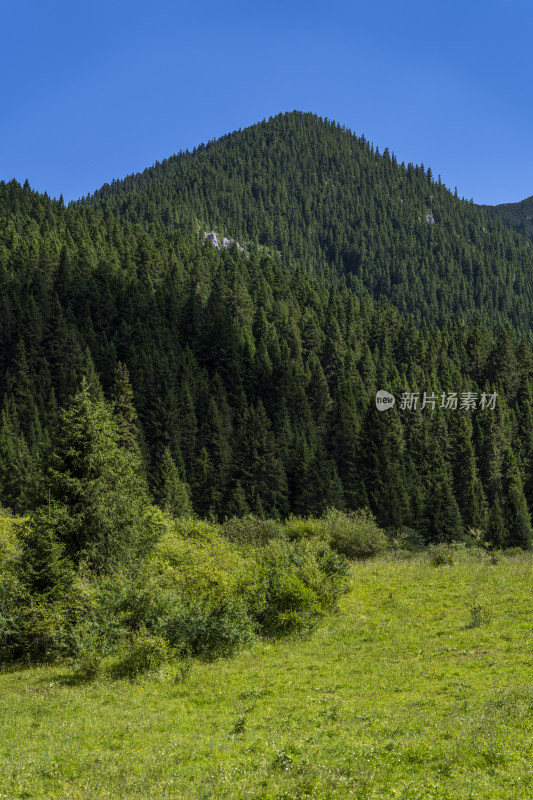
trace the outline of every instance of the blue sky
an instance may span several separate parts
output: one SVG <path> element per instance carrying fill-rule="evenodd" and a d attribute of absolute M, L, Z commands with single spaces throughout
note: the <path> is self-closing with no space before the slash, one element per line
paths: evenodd
<path fill-rule="evenodd" d="M 506 3 L 469 0 L 383 2 L 256 2 L 207 0 L 199 4 L 153 0 L 149 2 L 54 0 L 4 0 L 0 6 L 1 48 L 0 179 L 28 180 L 33 188 L 68 201 L 91 192 L 105 182 L 140 170 L 182 149 L 189 148 L 282 111 L 299 109 L 337 120 L 383 149 L 388 146 L 402 162 L 423 163 L 460 195 L 481 203 L 513 202 L 533 194 L 532 5 L 526 1 Z"/>

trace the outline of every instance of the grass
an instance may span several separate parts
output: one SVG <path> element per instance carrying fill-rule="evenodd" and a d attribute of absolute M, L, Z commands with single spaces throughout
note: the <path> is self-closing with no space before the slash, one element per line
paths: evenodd
<path fill-rule="evenodd" d="M 516 799 L 533 797 L 533 621 L 531 611 L 533 554 L 502 558 L 496 564 L 464 554 L 452 565 L 432 566 L 427 556 L 401 562 L 386 558 L 353 566 L 353 590 L 343 598 L 341 613 L 329 619 L 310 638 L 260 643 L 229 660 L 193 664 L 191 670 L 167 669 L 151 677 L 77 684 L 65 665 L 3 672 L 0 676 L 0 799 L 141 798 L 296 800 L 303 798 L 363 798 L 367 800 Z M 483 609 L 472 623 L 472 608 Z"/>

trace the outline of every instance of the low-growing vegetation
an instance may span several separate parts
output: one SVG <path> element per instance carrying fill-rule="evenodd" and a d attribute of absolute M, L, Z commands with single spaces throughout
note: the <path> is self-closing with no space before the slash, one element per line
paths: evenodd
<path fill-rule="evenodd" d="M 531 751 L 533 729 L 531 585 L 533 566 L 532 553 L 501 554 L 496 562 L 481 549 L 456 548 L 452 562 L 434 566 L 426 553 L 388 552 L 376 558 L 351 563 L 348 592 L 339 597 L 340 613 L 328 615 L 312 636 L 278 639 L 257 636 L 254 646 L 243 648 L 230 659 L 176 658 L 164 634 L 139 622 L 132 645 L 107 657 L 94 673 L 89 657 L 85 658 L 91 682 L 67 662 L 5 670 L 0 677 L 0 796 L 16 800 L 197 800 L 349 799 L 360 800 L 529 800 L 533 790 Z M 175 569 L 170 551 L 195 541 L 193 521 L 186 521 L 178 539 L 172 529 L 163 537 L 151 579 L 159 582 L 165 562 Z M 220 538 L 220 571 L 228 570 L 228 554 L 245 562 L 250 558 Z M 272 538 L 267 563 L 283 561 L 290 550 L 285 539 Z M 232 588 L 226 583 L 223 591 L 246 598 L 250 583 L 242 583 L 236 566 Z M 108 639 L 115 626 L 128 626 L 117 603 L 114 614 L 107 613 Z M 82 585 L 108 598 L 114 596 L 110 583 L 89 584 Z M 115 597 L 125 597 L 132 588 L 118 582 Z M 202 534 L 203 548 L 214 556 L 214 543 Z M 210 583 L 213 593 L 221 592 L 220 575 Z M 91 633 L 86 630 L 85 647 L 90 652 Z M 140 609 L 145 607 L 146 595 L 138 595 Z M 190 555 L 186 572 L 196 570 Z M 137 608 L 138 619 L 151 617 Z M 197 586 L 206 582 L 206 575 L 197 578 Z"/>
<path fill-rule="evenodd" d="M 389 542 L 368 512 L 346 514 L 332 509 L 321 518 L 291 517 L 284 523 L 248 516 L 218 524 L 192 518 L 173 519 L 154 507 L 150 510 L 150 528 L 159 532 L 150 550 L 133 566 L 129 563 L 99 572 L 81 560 L 75 569 L 58 570 L 57 585 L 35 586 L 35 570 L 29 569 L 26 541 L 32 540 L 31 521 L 8 516 L 0 518 L 0 653 L 4 662 L 71 660 L 77 665 L 77 675 L 91 678 L 106 669 L 110 674 L 134 674 L 155 668 L 168 661 L 193 657 L 208 659 L 231 654 L 259 636 L 268 638 L 309 631 L 328 612 L 334 611 L 347 585 L 348 558 L 364 558 L 385 551 Z"/>

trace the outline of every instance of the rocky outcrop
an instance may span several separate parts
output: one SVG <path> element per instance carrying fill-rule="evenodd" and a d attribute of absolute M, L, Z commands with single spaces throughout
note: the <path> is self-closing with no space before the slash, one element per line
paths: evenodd
<path fill-rule="evenodd" d="M 218 242 L 217 236 L 215 232 L 211 231 L 212 232 L 204 232 L 204 240 L 210 241 L 217 249 L 221 249 L 221 246 L 225 249 L 229 249 L 234 244 L 240 252 L 244 252 L 244 248 L 240 244 L 236 242 L 232 239 L 227 237 L 223 237 L 221 241 L 221 245 Z"/>
<path fill-rule="evenodd" d="M 215 232 L 211 231 L 212 232 L 205 232 L 204 235 L 204 240 L 208 240 L 209 241 L 218 249 L 220 249 L 220 246 L 219 246 L 217 237 Z"/>

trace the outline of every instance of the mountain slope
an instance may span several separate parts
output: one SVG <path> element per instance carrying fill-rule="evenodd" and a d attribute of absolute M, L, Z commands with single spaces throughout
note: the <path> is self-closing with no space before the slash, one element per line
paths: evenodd
<path fill-rule="evenodd" d="M 502 204 L 494 206 L 482 206 L 494 219 L 501 219 L 504 224 L 522 234 L 533 240 L 533 196 L 522 201 L 514 203 Z"/>
<path fill-rule="evenodd" d="M 368 504 L 383 526 L 413 530 L 424 542 L 458 538 L 469 528 L 480 530 L 497 546 L 527 544 L 532 537 L 527 502 L 533 509 L 533 392 L 533 351 L 506 330 L 495 340 L 484 326 L 447 321 L 440 329 L 404 317 L 388 302 L 377 304 L 363 291 L 357 294 L 339 279 L 321 287 L 315 276 L 266 256 L 244 255 L 236 248 L 220 251 L 188 234 L 152 225 L 148 230 L 92 206 L 65 207 L 13 182 L 0 188 L 0 502 L 16 510 L 25 511 L 41 456 L 58 431 L 58 406 L 68 403 L 84 373 L 111 395 L 118 361 L 127 364 L 139 419 L 146 468 L 153 488 L 170 453 L 182 479 L 190 488 L 195 512 L 203 516 L 241 515 L 251 511 L 261 516 L 320 513 L 330 505 L 351 510 Z M 484 390 L 499 393 L 495 410 L 442 410 L 441 393 L 476 392 L 479 401 Z M 409 410 L 400 407 L 401 392 L 435 393 L 436 408 Z M 398 403 L 383 415 L 373 401 L 379 388 L 395 393 Z"/>
<path fill-rule="evenodd" d="M 508 323 L 529 337 L 533 321 L 533 253 L 527 240 L 511 231 L 483 209 L 455 197 L 423 167 L 399 165 L 387 151 L 382 156 L 364 140 L 337 125 L 310 114 L 295 112 L 281 115 L 162 162 L 140 174 L 106 185 L 84 202 L 99 205 L 123 220 L 189 230 L 201 235 L 212 228 L 253 248 L 260 244 L 280 253 L 285 263 L 299 262 L 323 279 L 339 273 L 359 291 L 364 286 L 374 299 L 389 298 L 402 313 L 412 314 L 417 322 L 426 319 L 441 324 L 452 315 L 471 322 L 479 315 L 495 332 Z"/>

